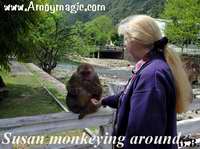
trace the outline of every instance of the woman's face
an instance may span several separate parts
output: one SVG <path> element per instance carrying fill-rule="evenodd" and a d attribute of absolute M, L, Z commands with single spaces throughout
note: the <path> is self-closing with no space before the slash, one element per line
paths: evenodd
<path fill-rule="evenodd" d="M 131 57 L 131 60 L 135 62 L 136 62 L 143 58 L 144 55 L 148 52 L 146 48 L 143 47 L 145 46 L 141 44 L 136 40 L 132 40 L 134 41 L 127 39 L 129 38 L 124 37 L 124 45 Z"/>

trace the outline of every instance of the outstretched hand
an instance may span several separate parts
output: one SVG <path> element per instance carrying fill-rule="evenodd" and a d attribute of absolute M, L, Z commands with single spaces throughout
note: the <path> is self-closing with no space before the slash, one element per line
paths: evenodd
<path fill-rule="evenodd" d="M 102 99 L 100 100 L 98 100 L 94 98 L 91 99 L 92 104 L 98 108 L 100 108 L 102 104 Z"/>

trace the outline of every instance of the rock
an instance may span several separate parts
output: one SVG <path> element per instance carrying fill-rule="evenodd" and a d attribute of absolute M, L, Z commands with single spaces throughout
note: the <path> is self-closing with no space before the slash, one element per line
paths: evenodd
<path fill-rule="evenodd" d="M 177 121 L 185 120 L 184 119 L 184 118 L 183 114 L 177 114 Z"/>
<path fill-rule="evenodd" d="M 186 114 L 192 114 L 194 112 L 190 111 L 187 111 Z"/>
<path fill-rule="evenodd" d="M 200 95 L 197 95 L 196 98 L 199 99 L 200 99 Z"/>
<path fill-rule="evenodd" d="M 197 114 L 200 114 L 200 109 L 198 109 L 194 112 Z"/>
<path fill-rule="evenodd" d="M 193 119 L 194 117 L 190 115 L 189 117 L 188 115 L 188 119 Z"/>

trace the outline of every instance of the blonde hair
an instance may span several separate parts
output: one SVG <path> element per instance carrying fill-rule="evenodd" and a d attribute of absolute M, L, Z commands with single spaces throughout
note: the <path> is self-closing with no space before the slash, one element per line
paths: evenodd
<path fill-rule="evenodd" d="M 134 16 L 131 16 L 121 21 L 118 28 L 118 31 L 120 35 L 124 35 L 128 40 L 133 41 L 137 41 L 141 44 L 150 48 L 153 47 L 154 42 L 159 40 L 162 38 L 162 34 L 160 30 L 158 25 L 154 19 L 148 16 L 144 15 L 138 15 Z M 179 56 L 171 49 L 170 49 L 167 44 L 165 47 L 164 54 L 166 60 L 172 72 L 175 81 L 176 97 L 176 111 L 179 113 L 184 112 L 186 111 L 192 97 L 192 91 L 190 83 L 188 79 L 188 77 L 183 67 L 182 61 L 181 60 Z"/>

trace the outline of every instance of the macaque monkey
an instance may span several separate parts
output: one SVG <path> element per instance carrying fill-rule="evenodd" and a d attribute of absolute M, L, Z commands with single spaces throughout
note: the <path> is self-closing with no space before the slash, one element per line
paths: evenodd
<path fill-rule="evenodd" d="M 94 98 L 98 100 L 100 100 L 102 95 L 102 86 L 99 79 L 97 74 L 94 69 L 92 65 L 86 63 L 82 63 L 77 69 L 77 70 L 71 77 L 67 84 L 67 91 L 68 91 L 66 99 L 66 103 L 68 108 L 71 112 L 80 114 L 78 119 L 82 119 L 85 115 L 96 112 L 97 111 L 97 107 L 91 102 L 91 99 Z"/>

